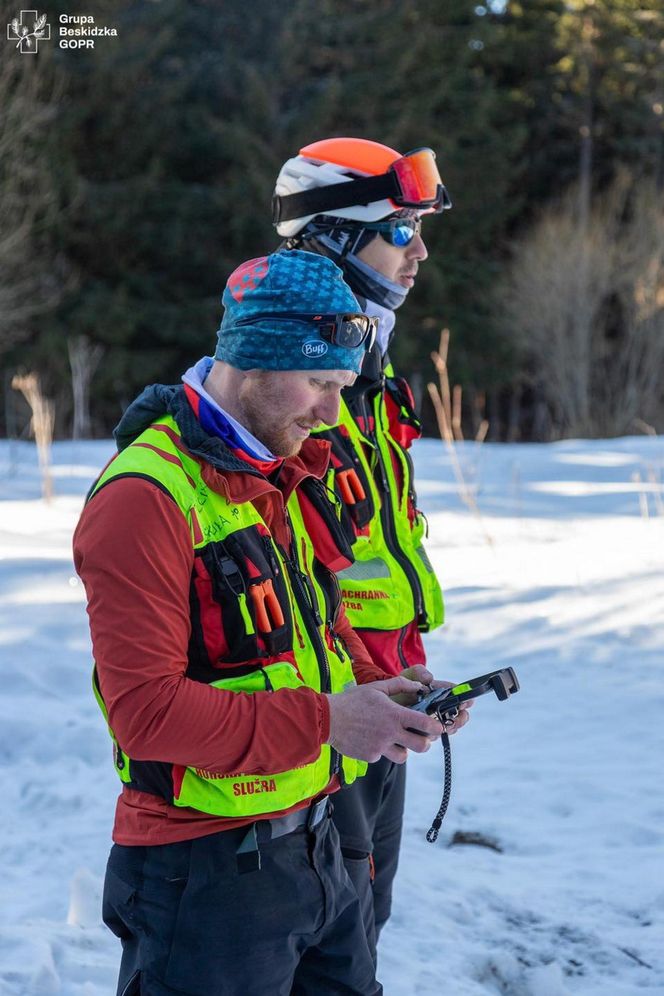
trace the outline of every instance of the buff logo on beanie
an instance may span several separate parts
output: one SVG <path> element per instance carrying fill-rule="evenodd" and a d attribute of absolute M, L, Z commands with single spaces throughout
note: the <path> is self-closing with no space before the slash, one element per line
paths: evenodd
<path fill-rule="evenodd" d="M 241 370 L 257 369 L 268 370 L 329 369 L 349 370 L 359 374 L 365 351 L 364 345 L 350 348 L 325 341 L 318 333 L 315 322 L 305 316 L 360 313 L 359 304 L 344 280 L 342 271 L 327 257 L 298 250 L 281 250 L 270 255 L 245 262 L 232 273 L 223 292 L 222 303 L 225 310 L 219 331 L 215 358 Z"/>

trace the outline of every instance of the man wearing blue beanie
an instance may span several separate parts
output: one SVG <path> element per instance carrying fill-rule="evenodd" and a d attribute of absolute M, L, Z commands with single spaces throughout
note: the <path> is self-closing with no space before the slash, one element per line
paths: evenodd
<path fill-rule="evenodd" d="M 151 385 L 128 409 L 115 432 L 118 450 L 91 490 L 74 538 L 75 565 L 86 586 L 95 663 L 94 690 L 111 733 L 115 766 L 122 783 L 104 889 L 103 919 L 123 943 L 117 994 L 211 996 L 343 993 L 370 996 L 380 993 L 355 891 L 346 875 L 328 801 L 332 792 L 362 776 L 368 763 L 384 756 L 402 764 L 409 749 L 424 752 L 442 732 L 437 720 L 396 704 L 395 695 L 411 702 L 420 684 L 399 676 L 384 680 L 345 618 L 334 573 L 350 565 L 351 553 L 323 480 L 329 460 L 329 443 L 308 437 L 312 427 L 337 420 L 341 388 L 352 384 L 375 335 L 376 323 L 362 314 L 339 269 L 328 259 L 294 250 L 248 261 L 228 280 L 215 357 L 202 360 L 184 375 L 184 386 Z"/>

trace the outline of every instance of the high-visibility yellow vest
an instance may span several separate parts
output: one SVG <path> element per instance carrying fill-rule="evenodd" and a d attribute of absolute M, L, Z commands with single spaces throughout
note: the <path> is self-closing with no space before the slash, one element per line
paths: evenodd
<path fill-rule="evenodd" d="M 283 551 L 273 540 L 263 519 L 250 501 L 236 503 L 210 489 L 203 480 L 200 463 L 185 451 L 176 421 L 170 415 L 156 421 L 110 463 L 92 489 L 89 500 L 113 480 L 125 476 L 139 476 L 154 482 L 171 496 L 188 522 L 194 553 L 192 592 L 198 592 L 200 614 L 217 605 L 231 638 L 214 668 L 203 639 L 190 645 L 187 676 L 235 693 L 278 693 L 280 689 L 306 686 L 320 692 L 339 692 L 354 681 L 350 657 L 333 627 L 338 588 L 333 575 L 316 560 L 313 540 L 305 528 L 300 485 L 289 497 L 286 507 L 294 542 L 290 551 Z M 294 770 L 260 774 L 238 772 L 221 774 L 193 767 L 183 767 L 160 760 L 135 762 L 125 753 L 109 726 L 114 745 L 115 768 L 124 784 L 164 796 L 171 804 L 215 815 L 236 818 L 279 812 L 322 793 L 335 775 L 343 785 L 365 773 L 367 763 L 342 756 L 328 745 L 323 745 L 316 760 Z M 99 705 L 109 722 L 95 671 L 94 686 Z M 307 479 L 322 499 L 325 488 L 312 478 Z M 324 516 L 335 515 L 327 498 L 328 510 L 319 504 L 316 510 Z M 253 667 L 238 675 L 238 665 L 253 660 Z M 225 663 L 234 676 L 223 677 Z"/>
<path fill-rule="evenodd" d="M 345 508 L 347 530 L 353 542 L 354 563 L 337 574 L 348 618 L 355 629 L 397 630 L 417 620 L 419 630 L 426 631 L 439 627 L 445 619 L 441 589 L 422 542 L 426 526 L 425 516 L 416 508 L 412 460 L 407 449 L 392 426 L 401 423 L 412 426 L 414 436 L 419 436 L 419 421 L 413 410 L 409 392 L 403 380 L 394 377 L 390 364 L 385 369 L 384 387 L 364 402 L 365 414 L 360 425 L 343 396 L 337 425 L 319 431 L 320 435 L 332 443 L 332 459 L 328 473 L 328 485 L 334 489 Z M 395 462 L 400 471 L 401 485 L 394 470 Z M 393 423 L 391 427 L 388 403 L 392 409 Z"/>

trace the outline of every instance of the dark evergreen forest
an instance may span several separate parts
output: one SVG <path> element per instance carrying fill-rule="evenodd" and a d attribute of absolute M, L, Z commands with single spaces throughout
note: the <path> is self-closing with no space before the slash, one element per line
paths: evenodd
<path fill-rule="evenodd" d="M 18 372 L 35 372 L 55 406 L 56 434 L 108 435 L 127 402 L 149 381 L 175 382 L 189 363 L 213 349 L 224 282 L 237 263 L 277 248 L 270 207 L 273 183 L 282 162 L 312 140 L 337 135 L 363 136 L 405 151 L 427 144 L 435 150 L 455 208 L 426 222 L 423 232 L 430 256 L 398 318 L 393 361 L 413 381 L 429 433 L 437 431 L 425 384 L 435 376 L 430 356 L 444 327 L 450 330 L 450 380 L 463 385 L 466 434 L 486 408 L 492 440 L 632 433 L 645 425 L 664 432 L 664 5 L 630 0 L 530 0 L 483 5 L 465 0 L 239 0 L 90 0 L 85 9 L 98 23 L 116 26 L 119 37 L 98 39 L 93 50 L 60 49 L 55 11 L 48 10 L 54 37 L 30 58 L 4 44 L 0 69 L 0 355 L 2 365 L 0 433 L 27 434 L 28 412 L 10 380 Z M 74 382 L 78 377 L 79 408 L 74 428 Z M 4 25 L 18 12 L 3 2 Z"/>

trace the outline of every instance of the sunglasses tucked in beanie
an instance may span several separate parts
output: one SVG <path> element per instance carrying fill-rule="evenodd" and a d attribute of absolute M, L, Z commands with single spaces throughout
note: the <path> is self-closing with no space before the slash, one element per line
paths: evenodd
<path fill-rule="evenodd" d="M 320 335 L 321 324 L 314 318 L 360 313 L 359 304 L 344 280 L 342 271 L 328 257 L 297 250 L 281 250 L 270 255 L 244 262 L 229 278 L 221 300 L 225 310 L 219 331 L 215 358 L 241 370 L 257 369 L 268 370 L 337 369 L 359 372 L 370 338 L 355 346 L 345 346 Z"/>

